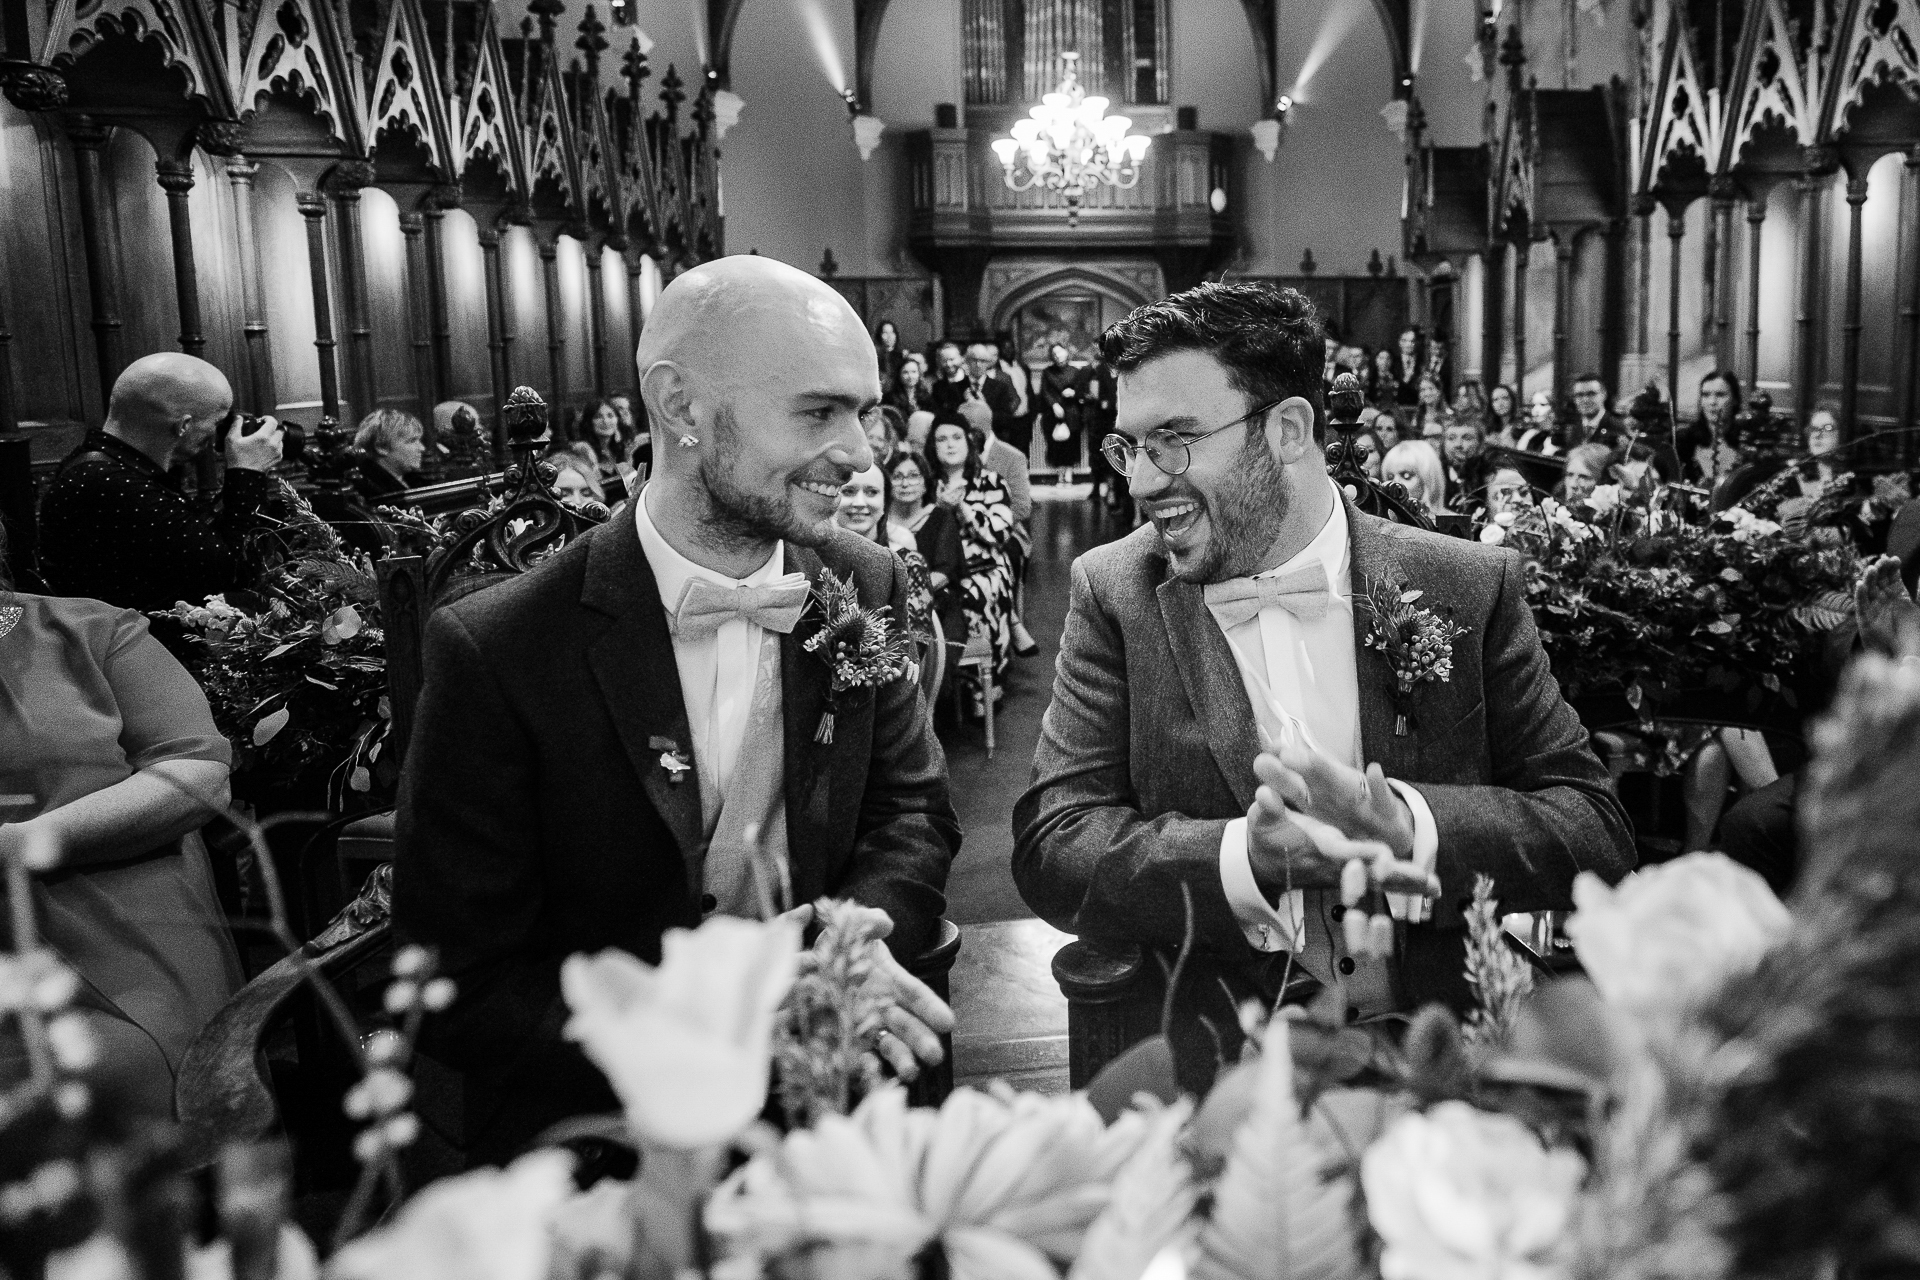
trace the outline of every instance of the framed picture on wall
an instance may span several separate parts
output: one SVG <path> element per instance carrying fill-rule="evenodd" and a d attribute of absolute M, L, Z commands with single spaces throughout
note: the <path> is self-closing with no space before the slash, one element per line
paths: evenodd
<path fill-rule="evenodd" d="M 1058 293 L 1037 299 L 1020 308 L 1015 317 L 1015 338 L 1023 363 L 1032 368 L 1049 363 L 1049 350 L 1055 342 L 1068 346 L 1070 360 L 1090 362 L 1097 358 L 1097 347 L 1102 327 L 1101 299 L 1098 295 Z"/>

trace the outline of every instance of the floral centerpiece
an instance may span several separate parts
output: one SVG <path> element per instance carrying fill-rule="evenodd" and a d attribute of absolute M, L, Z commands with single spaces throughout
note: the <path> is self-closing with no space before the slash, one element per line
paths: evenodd
<path fill-rule="evenodd" d="M 1770 695 L 1795 703 L 1791 682 L 1810 638 L 1841 625 L 1850 615 L 1850 590 L 1859 570 L 1858 557 L 1844 539 L 1793 537 L 1780 525 L 1737 505 L 1698 524 L 1664 506 L 1643 489 L 1603 484 L 1580 506 L 1569 507 L 1549 498 L 1502 513 L 1484 526 L 1481 540 L 1514 547 L 1528 559 L 1527 595 L 1555 676 L 1567 696 L 1622 695 L 1645 721 L 1681 691 L 1712 689 L 1752 710 Z"/>

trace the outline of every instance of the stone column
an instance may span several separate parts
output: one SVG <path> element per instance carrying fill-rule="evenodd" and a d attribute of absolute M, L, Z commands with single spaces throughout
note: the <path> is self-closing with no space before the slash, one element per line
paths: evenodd
<path fill-rule="evenodd" d="M 1821 291 L 1824 238 L 1822 232 L 1826 214 L 1824 196 L 1827 180 L 1838 168 L 1838 154 L 1830 147 L 1806 148 L 1802 177 L 1796 184 L 1802 198 L 1801 277 L 1796 301 L 1794 386 L 1796 415 L 1803 429 L 1811 414 L 1816 393 L 1820 356 L 1818 345 L 1818 318 L 1824 302 Z"/>
<path fill-rule="evenodd" d="M 542 265 L 546 318 L 549 384 L 549 421 L 557 439 L 562 427 L 565 395 L 564 380 L 564 353 L 565 339 L 562 323 L 557 263 L 557 236 L 540 244 L 538 250 Z"/>
<path fill-rule="evenodd" d="M 226 172 L 232 201 L 242 307 L 242 330 L 248 369 L 249 403 L 254 413 L 269 414 L 278 404 L 272 364 L 272 353 L 253 209 L 253 183 L 259 166 L 238 153 L 228 158 Z"/>
<path fill-rule="evenodd" d="M 1564 229 L 1554 234 L 1555 267 L 1553 395 L 1556 403 L 1564 402 L 1567 396 L 1572 375 L 1570 371 L 1571 286 L 1572 266 L 1577 232 Z"/>
<path fill-rule="evenodd" d="M 1748 200 L 1746 217 L 1749 230 L 1747 276 L 1748 298 L 1744 376 L 1750 390 L 1757 383 L 1759 371 L 1759 343 L 1761 331 L 1760 301 L 1762 233 L 1767 211 L 1767 197 L 1763 194 Z"/>
<path fill-rule="evenodd" d="M 428 249 L 425 238 L 425 216 L 418 211 L 400 215 L 400 227 L 405 241 L 406 293 L 409 330 L 411 335 L 415 392 L 420 419 L 429 424 L 432 420 L 432 409 L 436 402 L 433 342 L 433 310 L 428 295 Z"/>
<path fill-rule="evenodd" d="M 427 295 L 432 339 L 433 396 L 435 404 L 451 396 L 451 326 L 446 287 L 445 259 L 444 214 L 449 202 L 446 196 L 438 196 L 427 205 L 423 213 Z M 449 189 L 452 201 L 458 202 L 458 187 Z"/>
<path fill-rule="evenodd" d="M 321 385 L 322 413 L 338 421 L 340 417 L 339 387 L 326 246 L 327 198 L 318 192 L 302 191 L 296 197 L 298 210 L 306 221 L 310 277 L 315 323 L 315 344 Z"/>
<path fill-rule="evenodd" d="M 492 221 L 481 223 L 479 234 L 485 266 L 491 384 L 494 402 L 494 460 L 496 466 L 505 465 L 504 407 L 509 391 L 509 381 L 505 335 L 505 295 L 500 257 L 500 230 Z"/>
<path fill-rule="evenodd" d="M 1667 207 L 1669 246 L 1669 318 L 1667 364 L 1670 403 L 1676 425 L 1678 421 L 1680 398 L 1680 372 L 1682 251 L 1685 232 L 1685 205 L 1677 209 L 1671 206 Z"/>
<path fill-rule="evenodd" d="M 1840 419 L 1845 439 L 1854 439 L 1863 434 L 1857 421 L 1861 347 L 1863 288 L 1863 208 L 1868 196 L 1867 165 L 1863 162 L 1858 176 L 1849 176 L 1846 187 L 1846 198 L 1849 208 L 1850 233 L 1845 281 Z"/>
<path fill-rule="evenodd" d="M 366 272 L 360 216 L 360 190 L 373 183 L 373 168 L 366 162 L 346 162 L 335 167 L 328 183 L 340 215 L 337 231 L 340 256 L 339 269 L 347 324 L 349 380 L 355 404 L 351 406 L 356 421 L 376 408 L 377 394 Z"/>
<path fill-rule="evenodd" d="M 1530 257 L 1530 244 L 1523 238 L 1514 244 L 1513 331 L 1513 347 L 1515 371 L 1514 384 L 1517 396 L 1524 402 L 1526 395 L 1524 387 L 1527 372 L 1526 355 L 1526 326 L 1527 274 Z"/>
<path fill-rule="evenodd" d="M 190 159 L 161 159 L 156 161 L 157 180 L 167 197 L 177 308 L 180 322 L 179 347 L 186 354 L 201 356 L 205 346 L 198 292 L 197 273 L 192 236 L 189 194 L 195 182 Z"/>
<path fill-rule="evenodd" d="M 110 200 L 102 173 L 101 152 L 110 135 L 108 130 L 86 116 L 72 118 L 66 129 L 75 152 L 83 243 L 88 269 L 92 329 L 96 345 L 96 365 L 100 382 L 102 414 L 110 400 L 113 385 L 125 364 L 122 341 L 118 276 L 120 259 L 117 226 L 110 214 Z"/>
<path fill-rule="evenodd" d="M 1728 175 L 1722 174 L 1713 178 L 1709 185 L 1712 237 L 1707 291 L 1705 297 L 1709 307 L 1707 335 L 1715 354 L 1716 368 L 1731 368 L 1734 362 L 1732 327 L 1732 220 L 1739 193 L 1737 183 Z"/>
<path fill-rule="evenodd" d="M 603 398 L 609 394 L 606 353 L 607 329 L 604 283 L 602 273 L 604 246 L 585 255 L 588 291 L 591 344 L 591 366 L 596 396 Z"/>

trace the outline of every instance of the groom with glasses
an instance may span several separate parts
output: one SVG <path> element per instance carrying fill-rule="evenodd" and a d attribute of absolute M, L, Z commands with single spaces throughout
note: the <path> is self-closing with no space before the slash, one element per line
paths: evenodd
<path fill-rule="evenodd" d="M 1615 881 L 1634 864 L 1631 831 L 1584 731 L 1551 676 L 1526 601 L 1522 563 L 1514 553 L 1378 520 L 1358 511 L 1329 480 L 1322 451 L 1322 324 L 1302 294 L 1261 283 L 1206 285 L 1137 310 L 1103 335 L 1102 354 L 1118 372 L 1117 420 L 1102 449 L 1151 523 L 1073 564 L 1069 611 L 1030 788 L 1015 807 L 1013 873 L 1027 903 L 1056 926 L 1090 939 L 1178 949 L 1190 900 L 1197 947 L 1181 986 L 1174 1040 L 1183 1083 L 1200 1088 L 1237 1035 L 1236 1005 L 1336 989 L 1348 1021 L 1408 1010 L 1433 999 L 1467 1007 L 1462 908 L 1484 873 L 1507 912 L 1570 907 L 1572 879 L 1585 869 Z M 1340 881 L 1348 860 L 1362 860 L 1391 920 L 1392 946 L 1351 947 Z M 1448 674 L 1399 679 L 1380 630 L 1453 633 Z M 1375 619 L 1372 601 L 1396 605 L 1392 620 Z"/>

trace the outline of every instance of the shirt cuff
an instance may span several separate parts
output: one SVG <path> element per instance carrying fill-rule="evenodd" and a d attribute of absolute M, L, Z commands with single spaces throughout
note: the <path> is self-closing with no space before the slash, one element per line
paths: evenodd
<path fill-rule="evenodd" d="M 1219 858 L 1222 886 L 1231 909 L 1249 945 L 1262 952 L 1294 950 L 1304 927 L 1304 898 L 1298 890 L 1283 895 L 1284 914 L 1264 897 L 1252 872 L 1247 845 L 1247 818 L 1237 818 L 1228 822 L 1222 836 Z"/>
<path fill-rule="evenodd" d="M 1428 803 L 1415 787 L 1395 779 L 1387 779 L 1388 783 L 1406 804 L 1410 812 L 1414 829 L 1411 861 L 1424 871 L 1431 873 L 1436 866 L 1438 841 L 1437 828 Z M 1432 902 L 1423 896 L 1406 894 L 1388 894 L 1389 911 L 1394 918 L 1410 923 L 1424 923 L 1430 919 Z"/>

